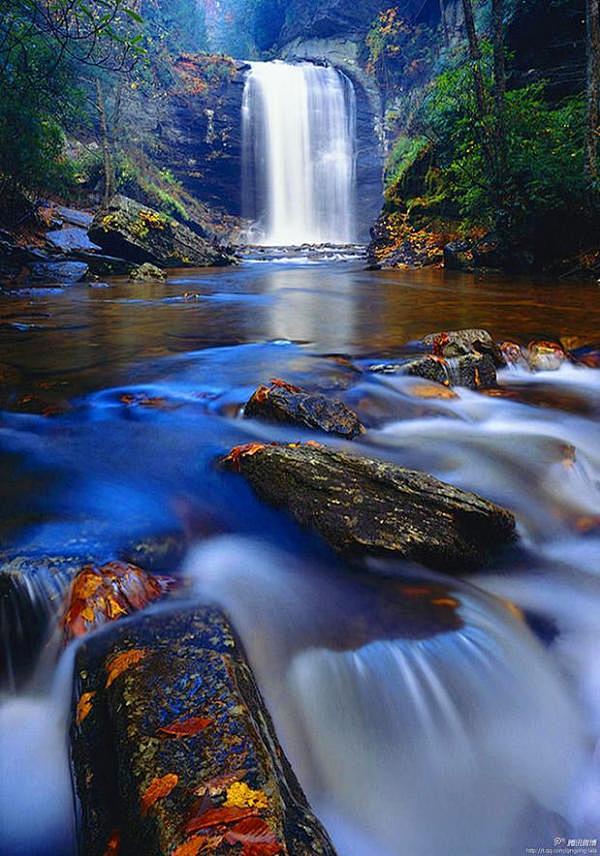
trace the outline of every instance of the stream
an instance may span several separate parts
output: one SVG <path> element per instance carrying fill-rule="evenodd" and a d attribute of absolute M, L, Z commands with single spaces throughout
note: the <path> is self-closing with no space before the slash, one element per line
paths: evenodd
<path fill-rule="evenodd" d="M 486 328 L 496 340 L 560 339 L 570 348 L 599 343 L 600 295 L 598 283 L 559 283 L 438 271 L 366 272 L 360 251 L 332 249 L 327 253 L 249 254 L 238 268 L 172 272 L 167 282 L 131 283 L 123 279 L 61 286 L 14 286 L 0 293 L 0 442 L 2 555 L 110 556 L 145 538 L 184 532 L 188 549 L 164 569 L 186 580 L 186 598 L 218 603 L 228 612 L 243 641 L 283 745 L 311 803 L 342 856 L 515 856 L 540 847 L 581 853 L 567 841 L 600 838 L 600 370 L 572 364 L 534 374 L 513 367 L 499 372 L 500 395 L 458 389 L 458 397 L 422 397 L 416 378 L 368 373 L 368 366 L 414 352 L 409 343 L 435 330 Z M 340 398 L 358 413 L 368 432 L 353 443 L 332 439 L 331 444 L 429 473 L 512 509 L 517 518 L 520 541 L 481 572 L 459 580 L 399 562 L 372 560 L 362 574 L 345 567 L 317 538 L 259 502 L 241 478 L 215 470 L 214 459 L 238 443 L 324 439 L 310 431 L 240 419 L 240 409 L 257 385 L 278 378 Z M 68 648 L 55 668 L 46 644 L 27 682 L 18 679 L 18 639 L 0 636 L 7 681 L 0 702 L 0 852 L 11 856 L 73 852 L 73 811 L 65 746 L 73 649 Z M 32 595 L 55 620 L 60 580 L 36 578 Z M 406 585 L 403 597 L 388 595 L 391 579 Z M 453 622 L 440 606 L 457 608 Z M 424 590 L 427 602 L 412 605 Z"/>

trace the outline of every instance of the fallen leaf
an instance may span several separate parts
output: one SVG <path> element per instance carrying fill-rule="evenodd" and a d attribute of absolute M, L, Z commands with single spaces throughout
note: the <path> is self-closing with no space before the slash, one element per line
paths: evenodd
<path fill-rule="evenodd" d="M 281 388 L 293 393 L 300 393 L 304 391 L 301 388 L 293 385 L 281 379 L 277 378 L 271 378 L 270 381 L 271 387 Z"/>
<path fill-rule="evenodd" d="M 172 737 L 185 737 L 195 735 L 206 728 L 214 722 L 211 718 L 191 717 L 189 719 L 176 721 L 167 726 L 164 726 L 158 729 L 159 732 Z"/>
<path fill-rule="evenodd" d="M 208 837 L 202 834 L 198 834 L 182 843 L 172 851 L 171 856 L 197 856 L 201 853 L 209 850 L 213 850 L 221 844 L 224 836 L 212 836 Z"/>
<path fill-rule="evenodd" d="M 241 780 L 246 774 L 247 770 L 239 770 L 234 772 L 214 777 L 198 786 L 193 793 L 199 796 L 203 796 L 207 793 L 211 795 L 217 795 L 234 783 Z"/>
<path fill-rule="evenodd" d="M 80 725 L 85 719 L 91 711 L 92 707 L 92 700 L 95 695 L 95 691 L 90 691 L 82 694 L 78 700 L 76 712 L 76 724 Z"/>
<path fill-rule="evenodd" d="M 282 851 L 281 844 L 265 820 L 259 817 L 244 819 L 225 834 L 224 840 L 231 845 L 242 844 L 244 856 L 274 856 Z"/>
<path fill-rule="evenodd" d="M 114 830 L 111 834 L 107 843 L 107 847 L 105 851 L 104 856 L 118 856 L 120 851 L 121 837 L 119 830 Z"/>
<path fill-rule="evenodd" d="M 124 672 L 132 666 L 140 662 L 146 656 L 147 652 L 145 649 L 129 649 L 118 654 L 112 658 L 106 666 L 107 674 L 107 680 L 105 686 L 107 688 Z"/>
<path fill-rule="evenodd" d="M 186 826 L 186 832 L 196 832 L 200 830 L 223 825 L 227 825 L 256 815 L 256 810 L 252 808 L 246 808 L 228 807 L 222 806 L 204 812 L 196 817 L 191 819 Z"/>
<path fill-rule="evenodd" d="M 154 778 L 142 795 L 141 800 L 141 811 L 142 815 L 147 814 L 149 808 L 153 805 L 160 799 L 168 796 L 178 783 L 179 779 L 178 775 L 174 773 L 169 773 L 161 777 Z"/>
<path fill-rule="evenodd" d="M 261 790 L 255 790 L 251 788 L 244 782 L 235 782 L 228 788 L 225 805 L 229 807 L 251 807 L 259 809 L 268 807 L 268 801 L 265 793 Z"/>
<path fill-rule="evenodd" d="M 239 472 L 239 461 L 241 457 L 254 455 L 265 448 L 266 444 L 262 443 L 255 442 L 241 445 L 232 448 L 228 455 L 223 459 L 223 463 L 231 463 Z"/>

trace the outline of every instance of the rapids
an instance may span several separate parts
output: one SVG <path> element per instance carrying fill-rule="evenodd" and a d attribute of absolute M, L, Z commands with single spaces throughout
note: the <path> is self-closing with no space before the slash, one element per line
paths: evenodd
<path fill-rule="evenodd" d="M 496 338 L 575 337 L 591 342 L 600 327 L 596 284 L 582 284 L 569 296 L 564 286 L 442 273 L 366 273 L 360 260 L 328 261 L 260 258 L 232 270 L 177 272 L 165 283 L 87 285 L 5 292 L 0 297 L 0 362 L 15 370 L 15 392 L 2 390 L 0 425 L 4 555 L 109 556 L 151 534 L 184 532 L 189 544 L 187 559 L 167 567 L 188 581 L 187 598 L 220 603 L 230 613 L 247 649 L 280 737 L 306 792 L 343 856 L 464 856 L 524 854 L 526 847 L 552 847 L 554 838 L 598 836 L 600 744 L 600 575 L 600 372 L 580 366 L 533 374 L 510 368 L 500 373 L 501 396 L 458 390 L 458 398 L 421 398 L 419 380 L 368 373 L 368 365 L 413 352 L 407 343 L 433 330 L 462 326 L 487 327 Z M 431 473 L 510 507 L 517 517 L 521 542 L 476 576 L 459 581 L 399 563 L 371 562 L 367 569 L 349 569 L 279 512 L 263 507 L 239 478 L 214 470 L 213 459 L 233 445 L 258 439 L 321 439 L 307 431 L 240 420 L 240 407 L 254 388 L 274 376 L 343 398 L 370 429 L 352 448 Z M 30 583 L 50 623 L 38 666 L 20 676 L 12 669 L 0 702 L 0 852 L 27 856 L 69 853 L 75 816 L 70 792 L 66 743 L 73 647 L 56 663 L 54 629 L 62 577 L 40 574 Z M 5 656 L 21 637 L 1 638 Z"/>

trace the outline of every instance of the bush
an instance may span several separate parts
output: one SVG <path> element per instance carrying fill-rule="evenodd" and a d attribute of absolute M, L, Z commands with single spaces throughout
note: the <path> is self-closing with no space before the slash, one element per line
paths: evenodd
<path fill-rule="evenodd" d="M 544 83 L 536 83 L 525 87 L 508 91 L 505 98 L 504 121 L 507 153 L 503 189 L 512 230 L 523 233 L 546 220 L 582 214 L 585 194 L 583 163 L 583 147 L 585 106 L 582 97 L 573 97 L 558 105 L 551 104 L 544 98 Z M 489 131 L 478 117 L 469 65 L 462 65 L 444 72 L 437 78 L 423 109 L 421 120 L 425 134 L 435 142 L 436 157 L 447 192 L 456 202 L 467 225 L 492 227 L 495 221 L 494 199 L 481 143 L 482 135 Z M 485 54 L 487 62 L 484 66 L 485 80 L 491 97 L 490 49 Z"/>

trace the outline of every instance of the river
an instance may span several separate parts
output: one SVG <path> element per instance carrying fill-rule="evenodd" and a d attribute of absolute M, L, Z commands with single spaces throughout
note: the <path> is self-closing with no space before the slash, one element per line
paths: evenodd
<path fill-rule="evenodd" d="M 167 282 L 133 284 L 124 280 L 11 289 L 0 293 L 0 361 L 3 377 L 0 423 L 2 529 L 5 554 L 112 555 L 122 547 L 151 535 L 184 531 L 189 555 L 168 569 L 188 579 L 191 597 L 217 601 L 227 609 L 244 641 L 280 736 L 312 804 L 332 835 L 341 855 L 510 856 L 560 840 L 600 836 L 600 425 L 600 371 L 576 365 L 534 374 L 511 368 L 499 373 L 501 395 L 458 390 L 457 398 L 422 398 L 413 379 L 368 373 L 368 365 L 411 352 L 407 343 L 435 330 L 484 327 L 498 340 L 561 339 L 569 348 L 599 342 L 600 294 L 598 283 L 562 283 L 434 271 L 367 272 L 359 255 L 315 259 L 306 254 L 272 260 L 258 252 L 233 269 L 172 272 Z M 309 439 L 309 432 L 239 419 L 241 407 L 256 386 L 274 377 L 340 397 L 357 412 L 369 430 L 351 448 L 427 472 L 509 507 L 517 517 L 520 541 L 488 568 L 462 581 L 396 563 L 371 563 L 370 575 L 358 577 L 282 514 L 263 507 L 237 476 L 216 471 L 213 460 L 232 446 L 254 440 Z M 47 750 L 60 744 L 60 719 L 40 700 L 32 730 L 20 704 L 44 699 L 52 679 L 38 670 L 29 688 L 10 682 L 1 702 L 3 774 L 0 785 L 0 821 L 12 854 L 44 852 L 39 843 L 65 821 L 65 803 L 51 807 L 60 759 L 48 758 L 48 775 L 31 779 L 39 733 Z M 386 603 L 389 580 L 398 578 L 453 603 L 460 620 L 450 624 L 432 605 L 412 615 L 409 590 L 401 603 L 390 599 L 393 630 L 369 626 L 373 600 Z M 45 798 L 50 806 L 36 825 L 31 823 L 31 805 Z M 2 640 L 5 662 L 14 660 L 13 640 Z M 38 597 L 57 596 L 42 585 Z"/>

